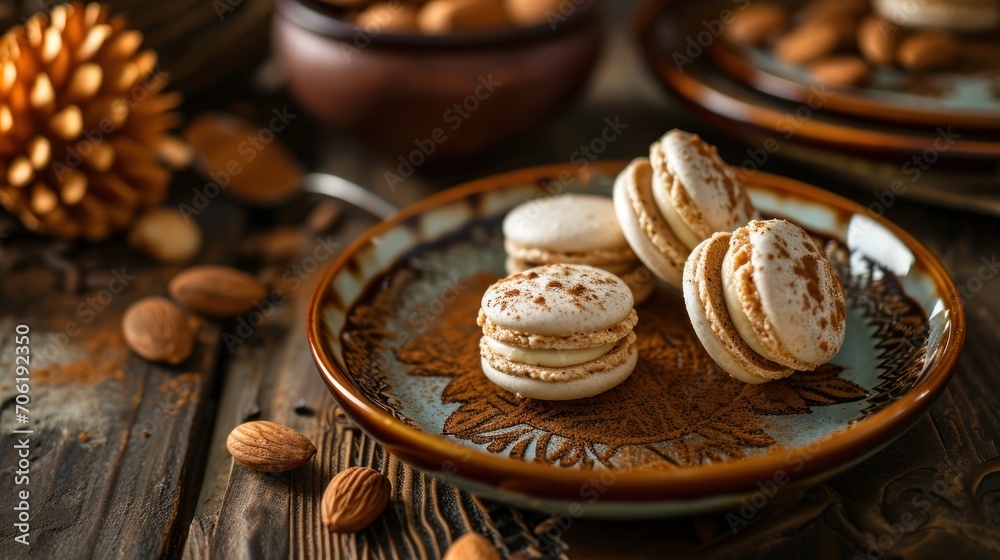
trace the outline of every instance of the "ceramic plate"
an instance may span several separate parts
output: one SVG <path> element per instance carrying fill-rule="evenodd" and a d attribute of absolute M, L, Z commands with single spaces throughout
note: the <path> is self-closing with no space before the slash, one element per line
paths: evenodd
<path fill-rule="evenodd" d="M 910 157 L 931 151 L 937 166 L 949 163 L 964 170 L 970 168 L 994 172 L 1000 152 L 1000 139 L 996 134 L 962 128 L 958 118 L 950 120 L 934 115 L 922 115 L 924 121 L 937 123 L 934 127 L 916 130 L 891 123 L 893 114 L 909 111 L 906 106 L 897 104 L 895 111 L 881 111 L 881 122 L 870 115 L 861 117 L 836 112 L 851 104 L 847 90 L 811 85 L 803 89 L 787 78 L 774 75 L 763 78 L 763 71 L 725 56 L 721 38 L 713 38 L 702 48 L 694 39 L 703 33 L 707 14 L 718 14 L 721 7 L 739 5 L 735 2 L 714 2 L 715 10 L 703 3 L 648 0 L 639 11 L 636 18 L 638 37 L 650 69 L 671 93 L 694 106 L 707 118 L 723 127 L 754 138 L 755 143 L 769 142 L 773 145 L 800 143 L 871 157 L 889 158 Z M 723 71 L 713 63 L 713 52 L 726 61 L 730 71 Z M 743 81 L 731 77 L 737 66 L 744 71 Z M 965 113 L 965 121 L 983 120 Z M 784 92 L 777 97 L 763 93 L 766 88 L 771 93 Z"/>
<path fill-rule="evenodd" d="M 827 109 L 861 118 L 890 122 L 906 127 L 921 126 L 935 128 L 945 123 L 965 129 L 980 129 L 996 132 L 1000 127 L 1000 42 L 993 37 L 969 43 L 967 54 L 978 61 L 982 69 L 920 75 L 911 75 L 897 68 L 876 67 L 868 84 L 854 87 L 828 86 L 829 96 L 824 102 Z M 725 41 L 715 41 L 708 50 L 718 68 L 740 81 L 764 93 L 797 103 L 807 102 L 817 84 L 806 68 L 781 62 L 768 49 L 758 48 L 739 49 L 730 47 Z"/>
<path fill-rule="evenodd" d="M 476 317 L 483 290 L 504 273 L 501 222 L 504 213 L 520 203 L 564 192 L 610 193 L 613 178 L 624 163 L 604 163 L 583 169 L 567 164 L 523 170 L 480 180 L 436 195 L 405 210 L 366 233 L 331 264 L 310 304 L 309 340 L 319 370 L 345 412 L 394 455 L 435 476 L 480 495 L 522 507 L 580 515 L 629 517 L 685 514 L 731 507 L 757 492 L 766 503 L 775 490 L 813 484 L 859 462 L 901 435 L 926 412 L 945 386 L 964 337 L 964 316 L 957 292 L 938 262 L 908 235 L 885 220 L 868 218 L 862 207 L 817 188 L 763 173 L 754 175 L 747 189 L 762 214 L 791 219 L 825 241 L 850 295 L 847 337 L 843 350 L 825 367 L 761 386 L 745 385 L 726 376 L 702 350 L 689 324 L 679 292 L 665 286 L 639 310 L 640 365 L 623 384 L 598 397 L 558 403 L 521 400 L 491 384 L 480 370 Z"/>

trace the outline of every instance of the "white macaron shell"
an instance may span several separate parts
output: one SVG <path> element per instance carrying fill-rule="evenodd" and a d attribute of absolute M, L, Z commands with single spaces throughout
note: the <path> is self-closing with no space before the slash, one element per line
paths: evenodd
<path fill-rule="evenodd" d="M 679 182 L 710 232 L 732 231 L 753 219 L 752 208 L 748 209 L 740 195 L 742 188 L 729 165 L 724 162 L 710 145 L 689 133 L 675 129 L 666 134 L 657 144 L 662 151 L 669 173 Z"/>
<path fill-rule="evenodd" d="M 567 194 L 560 196 L 529 201 L 520 205 L 508 213 L 503 222 L 503 231 L 505 238 L 523 246 L 558 252 L 589 252 L 599 250 L 619 250 L 628 248 L 628 244 L 615 216 L 614 206 L 610 198 L 590 195 Z"/>
<path fill-rule="evenodd" d="M 528 334 L 561 336 L 603 330 L 628 318 L 635 306 L 631 290 L 619 277 L 592 266 L 555 264 L 531 269 L 508 277 L 490 286 L 482 297 L 482 311 L 487 318 L 501 327 Z"/>
<path fill-rule="evenodd" d="M 777 338 L 793 357 L 804 362 L 818 365 L 828 362 L 842 346 L 844 334 L 842 309 L 838 310 L 837 301 L 843 299 L 843 287 L 819 246 L 804 230 L 784 220 L 771 220 L 766 222 L 751 222 L 749 239 L 752 247 L 751 262 L 754 267 L 753 278 L 762 309 Z"/>

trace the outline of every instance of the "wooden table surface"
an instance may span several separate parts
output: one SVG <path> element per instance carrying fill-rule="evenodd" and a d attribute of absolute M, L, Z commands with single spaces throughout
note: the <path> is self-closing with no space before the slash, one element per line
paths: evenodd
<path fill-rule="evenodd" d="M 69 246 L 21 235 L 0 242 L 0 362 L 6 375 L 0 382 L 0 424 L 4 433 L 0 459 L 0 558 L 438 558 L 454 538 L 472 528 L 520 558 L 565 557 L 577 559 L 692 557 L 981 558 L 1000 553 L 1000 281 L 974 281 L 1000 252 L 1000 219 L 898 201 L 886 215 L 909 231 L 940 258 L 960 287 L 982 287 L 965 291 L 969 325 L 965 348 L 951 384 L 933 410 L 913 430 L 863 464 L 732 531 L 722 515 L 647 521 L 575 520 L 560 531 L 546 516 L 486 502 L 415 472 L 388 455 L 342 416 L 315 370 L 305 341 L 305 306 L 321 272 L 305 273 L 296 287 L 285 286 L 289 299 L 241 344 L 225 344 L 222 334 L 236 332 L 237 323 L 202 323 L 194 356 L 179 367 L 154 366 L 124 348 L 119 327 L 122 310 L 139 297 L 163 293 L 166 280 L 182 268 L 156 265 L 128 250 L 120 239 L 96 246 Z M 332 172 L 366 185 L 400 206 L 461 180 L 527 165 L 567 161 L 579 145 L 600 134 L 607 117 L 628 126 L 601 158 L 626 159 L 643 153 L 651 141 L 674 126 L 700 132 L 733 161 L 744 151 L 668 101 L 643 68 L 630 38 L 621 32 L 610 34 L 606 53 L 587 92 L 570 109 L 529 136 L 500 147 L 479 161 L 414 177 L 393 192 L 382 175 L 396 163 L 319 127 L 280 93 L 252 95 L 245 83 L 188 105 L 189 114 L 207 108 L 230 110 L 252 120 L 286 104 L 298 115 L 280 137 L 310 168 Z M 321 493 L 332 474 L 350 464 L 371 464 L 394 478 L 394 505 L 372 529 L 358 535 L 335 536 L 320 526 L 318 508 Z M 235 465 L 225 449 L 225 437 L 236 424 L 255 418 L 273 420 L 299 430 L 318 445 L 318 456 L 305 467 L 282 475 L 263 475 Z M 258 268 L 238 250 L 251 233 L 300 221 L 315 200 L 305 197 L 275 211 L 250 210 L 222 196 L 197 217 L 207 241 L 198 261 Z M 14 332 L 19 323 L 30 326 L 35 368 L 31 380 L 30 547 L 14 543 L 16 448 L 11 431 L 22 426 L 15 421 Z M 774 159 L 764 169 L 794 176 L 868 204 L 874 196 Z M 340 224 L 328 239 L 315 239 L 302 253 L 303 260 L 320 241 L 342 247 L 375 221 L 347 207 Z M 189 171 L 176 176 L 171 202 L 185 202 L 204 181 Z M 900 517 L 911 510 L 917 521 L 901 526 Z M 620 31 L 625 18 L 619 14 L 611 22 Z"/>

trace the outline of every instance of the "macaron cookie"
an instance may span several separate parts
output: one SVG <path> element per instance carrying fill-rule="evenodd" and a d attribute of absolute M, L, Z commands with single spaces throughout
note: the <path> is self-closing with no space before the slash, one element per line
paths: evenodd
<path fill-rule="evenodd" d="M 992 0 L 873 0 L 873 9 L 875 13 L 895 24 L 910 28 L 928 28 L 975 32 L 995 29 L 1000 23 L 1000 2 Z"/>
<path fill-rule="evenodd" d="M 562 263 L 591 265 L 608 271 L 620 277 L 631 289 L 636 306 L 646 300 L 655 288 L 656 280 L 631 249 L 617 221 L 611 199 L 592 195 L 568 194 L 534 200 L 522 204 L 510 211 L 503 222 L 504 244 L 507 255 L 506 267 L 509 275 L 542 265 Z"/>
<path fill-rule="evenodd" d="M 752 221 L 732 233 L 717 233 L 697 246 L 685 265 L 683 288 L 686 309 L 697 336 L 713 360 L 734 378 L 749 383 L 761 383 L 789 376 L 796 371 L 811 371 L 833 358 L 843 345 L 846 322 L 846 304 L 843 286 L 826 254 L 815 240 L 799 227 L 784 220 Z"/>
<path fill-rule="evenodd" d="M 477 321 L 484 331 L 480 343 L 481 364 L 485 375 L 496 385 L 521 397 L 543 400 L 569 400 L 593 396 L 611 389 L 626 379 L 635 368 L 638 357 L 634 327 L 638 321 L 630 289 L 620 278 L 602 269 L 586 265 L 553 264 L 534 268 L 508 276 L 491 285 L 484 294 Z"/>
<path fill-rule="evenodd" d="M 676 287 L 681 287 L 684 263 L 695 246 L 715 233 L 732 231 L 758 216 L 732 168 L 719 157 L 716 149 L 695 135 L 675 129 L 669 132 L 650 147 L 650 159 L 637 158 L 615 178 L 614 204 L 617 217 L 627 241 L 641 261 L 657 276 Z"/>

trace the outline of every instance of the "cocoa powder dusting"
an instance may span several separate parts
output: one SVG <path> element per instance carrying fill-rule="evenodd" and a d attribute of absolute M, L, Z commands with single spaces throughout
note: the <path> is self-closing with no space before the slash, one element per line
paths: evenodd
<path fill-rule="evenodd" d="M 470 288 L 456 299 L 430 328 L 400 349 L 388 345 L 382 350 L 396 352 L 410 375 L 451 377 L 442 393 L 428 394 L 428 400 L 461 405 L 445 422 L 443 434 L 486 445 L 489 451 L 528 461 L 589 468 L 601 465 L 617 469 L 689 466 L 765 452 L 779 443 L 765 431 L 768 415 L 804 414 L 812 407 L 847 402 L 866 397 L 864 389 L 838 376 L 842 369 L 833 365 L 758 387 L 735 381 L 716 366 L 697 340 L 685 316 L 683 303 L 675 293 L 658 292 L 651 304 L 639 309 L 638 340 L 640 359 L 635 371 L 623 384 L 597 397 L 565 402 L 550 402 L 519 398 L 491 383 L 481 371 L 479 342 L 482 332 L 476 323 L 481 295 L 493 280 L 488 274 L 462 281 Z M 368 308 L 355 310 L 353 317 L 377 318 L 391 315 L 395 298 L 380 294 Z M 357 345 L 366 335 L 355 330 L 347 340 L 345 356 L 349 363 L 362 363 L 371 351 Z M 374 323 L 371 332 L 380 332 Z"/>

